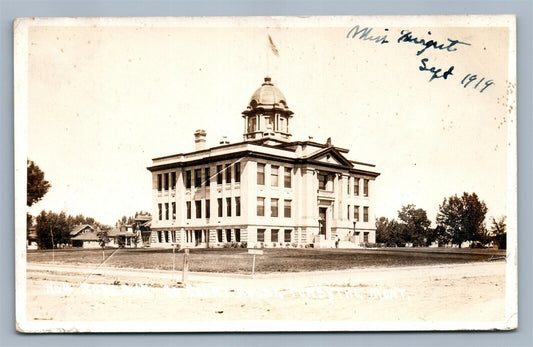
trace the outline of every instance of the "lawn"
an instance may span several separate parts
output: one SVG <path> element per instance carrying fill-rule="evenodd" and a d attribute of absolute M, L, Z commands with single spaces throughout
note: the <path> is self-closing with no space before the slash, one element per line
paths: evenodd
<path fill-rule="evenodd" d="M 505 256 L 505 250 L 485 249 L 455 249 L 401 248 L 388 248 L 384 249 L 264 249 L 264 255 L 256 255 L 256 272 L 268 273 L 277 272 L 293 272 L 348 269 L 352 268 L 385 267 L 427 265 L 475 262 L 485 261 L 492 256 Z M 221 248 L 223 249 L 190 249 L 189 271 L 214 272 L 250 273 L 252 264 L 252 257 L 246 249 Z M 105 254 L 107 259 L 105 265 L 113 267 L 172 270 L 174 256 L 171 249 L 107 249 Z M 54 251 L 55 263 L 74 264 L 100 264 L 102 260 L 102 250 L 93 250 L 68 249 Z M 47 263 L 52 261 L 52 250 L 44 251 L 28 251 L 27 262 Z M 175 253 L 175 270 L 181 270 L 184 255 L 183 251 Z"/>

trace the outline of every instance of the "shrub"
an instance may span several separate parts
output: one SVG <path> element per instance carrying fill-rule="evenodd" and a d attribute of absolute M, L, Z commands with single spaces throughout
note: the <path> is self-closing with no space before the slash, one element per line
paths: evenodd
<path fill-rule="evenodd" d="M 240 247 L 243 248 L 247 248 L 247 243 L 248 242 L 244 241 L 242 243 L 241 241 Z"/>
<path fill-rule="evenodd" d="M 223 244 L 223 248 L 231 248 L 232 246 L 233 245 L 229 242 L 227 242 Z"/>

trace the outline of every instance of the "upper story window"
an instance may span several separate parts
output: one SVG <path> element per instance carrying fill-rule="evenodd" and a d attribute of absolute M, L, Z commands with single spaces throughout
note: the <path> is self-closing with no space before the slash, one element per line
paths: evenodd
<path fill-rule="evenodd" d="M 206 199 L 205 204 L 205 214 L 206 218 L 210 218 L 210 200 L 208 199 Z"/>
<path fill-rule="evenodd" d="M 176 172 L 171 172 L 171 189 L 176 189 Z"/>
<path fill-rule="evenodd" d="M 187 219 L 191 219 L 191 203 L 192 202 L 188 201 L 186 203 L 186 217 Z"/>
<path fill-rule="evenodd" d="M 168 190 L 169 188 L 169 173 L 165 173 L 164 176 L 164 190 Z"/>
<path fill-rule="evenodd" d="M 223 215 L 223 209 L 222 202 L 222 198 L 218 198 L 217 201 L 217 207 L 218 213 L 218 217 L 222 217 Z"/>
<path fill-rule="evenodd" d="M 291 188 L 292 186 L 292 169 L 290 168 L 284 168 L 284 187 L 287 188 Z"/>
<path fill-rule="evenodd" d="M 162 176 L 161 174 L 157 174 L 157 190 L 160 191 L 162 190 Z"/>
<path fill-rule="evenodd" d="M 231 198 L 229 197 L 227 198 L 226 199 L 226 216 L 229 217 L 232 215 L 232 209 Z"/>
<path fill-rule="evenodd" d="M 191 171 L 189 170 L 186 171 L 185 183 L 185 187 L 187 188 L 191 188 Z"/>
<path fill-rule="evenodd" d="M 255 132 L 257 128 L 256 125 L 256 117 L 254 116 L 248 118 L 248 132 L 250 133 Z"/>
<path fill-rule="evenodd" d="M 369 207 L 366 207 L 366 205 L 363 209 L 363 222 L 368 222 L 369 220 Z"/>
<path fill-rule="evenodd" d="M 271 166 L 271 186 L 277 187 L 278 185 L 279 167 L 277 166 Z"/>
<path fill-rule="evenodd" d="M 355 205 L 354 208 L 354 219 L 355 221 L 359 221 L 360 220 L 359 213 L 359 206 Z"/>
<path fill-rule="evenodd" d="M 176 202 L 172 202 L 172 219 L 175 220 L 176 218 Z"/>
<path fill-rule="evenodd" d="M 271 201 L 271 217 L 278 217 L 279 205 L 279 199 L 275 198 L 272 198 Z"/>
<path fill-rule="evenodd" d="M 263 197 L 257 197 L 257 216 L 264 216 L 264 208 L 265 198 Z"/>
<path fill-rule="evenodd" d="M 195 169 L 194 171 L 195 187 L 201 187 L 201 183 L 202 179 L 201 174 L 201 169 Z"/>
<path fill-rule="evenodd" d="M 205 184 L 206 186 L 210 186 L 210 168 L 205 168 L 204 172 L 205 180 Z"/>
<path fill-rule="evenodd" d="M 284 200 L 284 217 L 289 218 L 291 217 L 291 207 L 292 201 L 290 200 Z"/>
<path fill-rule="evenodd" d="M 318 182 L 320 191 L 321 190 L 330 190 L 328 186 L 329 180 L 329 175 L 328 175 L 324 173 L 319 173 L 317 177 L 318 177 Z"/>
<path fill-rule="evenodd" d="M 368 179 L 364 179 L 363 182 L 363 195 L 366 197 L 370 196 L 369 195 L 369 181 Z"/>
<path fill-rule="evenodd" d="M 287 133 L 288 131 L 287 123 L 287 119 L 283 117 L 280 117 L 279 122 L 280 120 L 280 131 L 284 133 Z"/>
<path fill-rule="evenodd" d="M 355 177 L 354 180 L 354 195 L 358 196 L 360 194 L 359 187 L 359 178 Z"/>
<path fill-rule="evenodd" d="M 162 210 L 162 205 L 160 202 L 158 205 L 158 219 L 161 220 L 162 220 L 162 215 L 163 217 Z"/>
<path fill-rule="evenodd" d="M 165 203 L 165 220 L 169 220 L 169 203 Z"/>
<path fill-rule="evenodd" d="M 217 165 L 216 169 L 217 171 L 217 184 L 222 184 L 222 165 Z"/>
<path fill-rule="evenodd" d="M 240 216 L 241 214 L 241 208 L 240 197 L 235 197 L 235 214 L 236 216 Z"/>
<path fill-rule="evenodd" d="M 227 184 L 231 183 L 231 168 L 230 164 L 226 164 L 225 166 L 225 170 L 226 182 Z"/>
<path fill-rule="evenodd" d="M 201 218 L 202 214 L 201 205 L 201 200 L 196 200 L 195 203 L 195 215 L 197 219 Z"/>
<path fill-rule="evenodd" d="M 235 183 L 240 182 L 241 172 L 241 170 L 240 163 L 236 163 L 234 166 L 235 170 Z"/>
<path fill-rule="evenodd" d="M 257 166 L 257 184 L 260 185 L 264 185 L 265 183 L 265 164 L 258 163 Z"/>

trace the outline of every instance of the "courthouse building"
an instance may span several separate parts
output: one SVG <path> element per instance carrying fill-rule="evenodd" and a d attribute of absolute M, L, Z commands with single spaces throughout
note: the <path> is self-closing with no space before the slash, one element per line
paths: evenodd
<path fill-rule="evenodd" d="M 242 114 L 244 121 L 243 142 L 233 143 L 222 142 L 218 147 L 206 148 L 206 132 L 200 129 L 194 134 L 196 146 L 195 152 L 177 154 L 156 158 L 148 169 L 152 172 L 153 214 L 151 229 L 151 247 L 169 246 L 173 243 L 191 247 L 216 247 L 232 242 L 244 244 L 248 247 L 301 247 L 309 245 L 315 247 L 358 247 L 375 242 L 374 189 L 375 179 L 379 175 L 374 165 L 347 159 L 348 150 L 333 145 L 330 138 L 325 144 L 311 141 L 295 141 L 291 140 L 290 125 L 293 114 L 280 90 L 266 77 L 260 88 L 256 90 Z"/>

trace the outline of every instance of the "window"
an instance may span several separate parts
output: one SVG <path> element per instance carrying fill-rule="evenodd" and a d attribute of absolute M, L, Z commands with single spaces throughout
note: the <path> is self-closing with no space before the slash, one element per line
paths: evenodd
<path fill-rule="evenodd" d="M 347 189 L 346 194 L 349 195 L 350 193 L 350 183 L 348 178 L 347 183 Z"/>
<path fill-rule="evenodd" d="M 226 236 L 225 234 L 226 238 L 226 242 L 231 242 L 231 229 L 226 229 L 226 234 L 225 232 Z"/>
<path fill-rule="evenodd" d="M 218 217 L 222 217 L 223 215 L 222 202 L 222 198 L 218 198 L 217 201 L 218 207 L 217 205 L 218 209 Z"/>
<path fill-rule="evenodd" d="M 235 242 L 241 242 L 240 237 L 240 229 L 235 229 Z"/>
<path fill-rule="evenodd" d="M 205 180 L 205 184 L 206 186 L 210 186 L 210 168 L 205 168 L 204 172 Z"/>
<path fill-rule="evenodd" d="M 162 231 L 157 231 L 158 241 L 160 243 L 162 243 Z"/>
<path fill-rule="evenodd" d="M 159 174 L 157 176 L 157 190 L 160 191 L 162 190 L 162 176 L 163 175 Z"/>
<path fill-rule="evenodd" d="M 264 185 L 265 183 L 265 164 L 262 164 L 258 163 L 257 166 L 257 184 L 260 185 Z"/>
<path fill-rule="evenodd" d="M 185 184 L 186 188 L 191 188 L 191 172 L 192 171 L 188 170 L 186 172 L 186 180 Z"/>
<path fill-rule="evenodd" d="M 291 188 L 292 184 L 292 169 L 290 168 L 285 168 L 284 171 L 284 187 L 287 188 Z"/>
<path fill-rule="evenodd" d="M 201 169 L 195 169 L 194 171 L 195 187 L 201 187 L 201 183 L 202 179 L 201 174 Z"/>
<path fill-rule="evenodd" d="M 369 207 L 364 207 L 364 209 L 363 214 L 364 212 L 363 218 L 363 222 L 368 222 L 369 220 Z"/>
<path fill-rule="evenodd" d="M 161 220 L 162 220 L 162 204 L 160 204 L 162 203 L 158 204 L 158 219 Z"/>
<path fill-rule="evenodd" d="M 217 165 L 217 184 L 222 184 L 222 165 Z"/>
<path fill-rule="evenodd" d="M 279 199 L 275 198 L 272 198 L 271 201 L 271 217 L 278 217 L 278 203 Z"/>
<path fill-rule="evenodd" d="M 187 216 L 186 214 L 187 219 L 191 219 L 191 202 L 189 201 L 186 202 Z"/>
<path fill-rule="evenodd" d="M 208 199 L 206 199 L 205 204 L 205 214 L 206 218 L 210 218 L 210 200 Z"/>
<path fill-rule="evenodd" d="M 176 202 L 172 202 L 172 219 L 175 220 L 176 218 Z"/>
<path fill-rule="evenodd" d="M 292 201 L 290 200 L 284 200 L 284 217 L 286 218 L 290 218 L 291 216 L 291 207 Z"/>
<path fill-rule="evenodd" d="M 355 205 L 357 206 L 354 206 L 354 219 L 355 221 L 359 221 L 360 220 L 359 215 L 359 206 Z"/>
<path fill-rule="evenodd" d="M 227 184 L 231 183 L 231 168 L 230 164 L 226 164 L 225 166 L 226 182 Z"/>
<path fill-rule="evenodd" d="M 176 188 L 176 172 L 172 172 L 171 175 L 171 189 L 175 190 Z"/>
<path fill-rule="evenodd" d="M 359 189 L 359 178 L 355 177 L 354 180 L 354 195 L 358 196 L 360 194 Z"/>
<path fill-rule="evenodd" d="M 327 175 L 325 174 L 319 173 L 318 176 L 319 189 L 322 190 L 326 190 L 328 179 Z"/>
<path fill-rule="evenodd" d="M 347 218 L 349 221 L 350 217 L 350 205 L 347 205 Z"/>
<path fill-rule="evenodd" d="M 164 231 L 165 238 L 165 242 L 168 243 L 169 241 L 169 231 L 167 230 L 168 231 Z"/>
<path fill-rule="evenodd" d="M 165 220 L 169 220 L 169 203 L 165 203 Z"/>
<path fill-rule="evenodd" d="M 174 244 L 176 241 L 176 231 L 171 231 L 172 241 Z"/>
<path fill-rule="evenodd" d="M 168 190 L 169 188 L 169 173 L 165 173 L 164 176 L 164 190 Z"/>
<path fill-rule="evenodd" d="M 195 215 L 197 219 L 201 218 L 202 213 L 201 212 L 201 200 L 197 200 L 196 202 L 195 200 Z"/>
<path fill-rule="evenodd" d="M 277 229 L 272 229 L 271 232 L 271 242 L 275 243 L 279 242 L 279 230 Z"/>
<path fill-rule="evenodd" d="M 364 179 L 363 184 L 364 182 L 363 189 L 363 193 L 365 197 L 368 197 L 369 195 L 369 190 L 368 192 L 369 186 L 369 181 L 368 179 Z"/>
<path fill-rule="evenodd" d="M 257 216 L 264 216 L 264 208 L 265 198 L 263 197 L 258 197 L 257 200 Z"/>
<path fill-rule="evenodd" d="M 240 182 L 240 178 L 241 174 L 240 169 L 240 163 L 236 163 L 234 166 L 235 170 L 235 183 Z"/>
<path fill-rule="evenodd" d="M 248 132 L 250 133 L 256 131 L 256 118 L 254 117 L 249 117 L 248 120 Z"/>
<path fill-rule="evenodd" d="M 241 214 L 241 210 L 240 197 L 235 197 L 235 214 L 236 216 L 240 216 Z"/>
<path fill-rule="evenodd" d="M 257 232 L 257 241 L 260 242 L 264 242 L 265 238 L 265 229 L 258 229 Z"/>
<path fill-rule="evenodd" d="M 368 243 L 369 234 L 368 232 L 364 232 L 364 242 L 367 243 Z"/>
<path fill-rule="evenodd" d="M 287 229 L 285 230 L 284 231 L 284 242 L 290 242 L 292 241 L 291 239 L 292 235 L 292 231 L 293 230 Z"/>
<path fill-rule="evenodd" d="M 280 132 L 287 133 L 287 119 L 282 117 L 280 119 Z"/>
<path fill-rule="evenodd" d="M 217 242 L 222 242 L 222 230 L 218 229 L 220 230 L 217 230 Z"/>
<path fill-rule="evenodd" d="M 275 121 L 275 117 L 272 115 L 265 118 L 266 124 L 266 128 L 267 132 L 269 130 L 271 131 L 275 129 L 274 125 Z"/>
<path fill-rule="evenodd" d="M 277 187 L 278 185 L 278 175 L 279 167 L 277 166 L 271 166 L 271 186 Z"/>
<path fill-rule="evenodd" d="M 231 208 L 231 198 L 229 197 L 227 198 L 226 199 L 226 216 L 229 217 L 231 216 L 232 209 Z"/>

